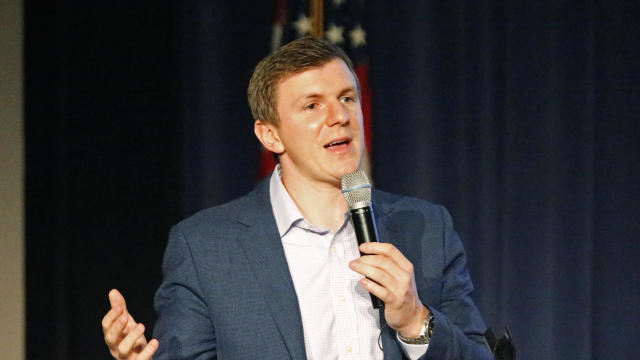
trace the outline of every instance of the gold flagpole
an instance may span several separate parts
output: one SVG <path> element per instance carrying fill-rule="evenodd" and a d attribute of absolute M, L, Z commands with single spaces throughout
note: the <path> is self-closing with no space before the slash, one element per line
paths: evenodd
<path fill-rule="evenodd" d="M 310 0 L 311 16 L 313 25 L 312 36 L 319 38 L 324 38 L 324 28 L 323 11 L 324 9 L 323 4 L 324 0 Z"/>

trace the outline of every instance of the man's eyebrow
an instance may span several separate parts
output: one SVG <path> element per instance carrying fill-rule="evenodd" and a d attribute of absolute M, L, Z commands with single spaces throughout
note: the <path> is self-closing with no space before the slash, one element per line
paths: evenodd
<path fill-rule="evenodd" d="M 319 93 L 311 92 L 313 93 L 304 94 L 293 100 L 294 104 L 304 100 L 314 99 L 319 98 L 323 98 L 321 97 L 325 96 Z M 346 94 L 350 93 L 357 94 L 357 91 L 355 87 L 350 86 L 340 91 L 338 97 L 344 96 Z"/>
<path fill-rule="evenodd" d="M 308 94 L 304 94 L 295 99 L 294 100 L 293 102 L 294 104 L 299 102 L 303 100 L 318 98 L 319 98 L 323 95 L 321 95 L 317 93 L 310 93 Z"/>
<path fill-rule="evenodd" d="M 346 95 L 344 94 L 351 93 L 357 93 L 356 89 L 353 87 L 348 87 L 344 89 L 339 93 L 339 96 Z"/>

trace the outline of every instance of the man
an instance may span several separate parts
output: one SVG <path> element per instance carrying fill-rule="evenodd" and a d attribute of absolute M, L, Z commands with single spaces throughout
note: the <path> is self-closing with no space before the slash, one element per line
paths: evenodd
<path fill-rule="evenodd" d="M 486 327 L 470 297 L 472 286 L 466 270 L 464 251 L 445 209 L 425 202 L 375 191 L 372 199 L 382 243 L 357 244 L 341 189 L 341 176 L 359 169 L 364 145 L 359 84 L 351 63 L 343 51 L 323 40 L 304 38 L 289 44 L 262 60 L 255 69 L 247 91 L 255 122 L 253 131 L 264 147 L 276 154 L 280 163 L 272 176 L 247 195 L 232 202 L 200 212 L 172 228 L 163 264 L 164 279 L 154 299 L 158 318 L 153 334 L 158 340 L 145 341 L 143 324 L 137 324 L 127 310 L 123 296 L 114 289 L 109 296 L 112 307 L 102 321 L 105 339 L 115 359 L 149 359 L 157 350 L 156 358 L 169 359 L 250 358 L 291 359 L 488 359 L 492 357 L 481 336 Z M 386 303 L 380 311 L 372 308 L 369 291 Z"/>

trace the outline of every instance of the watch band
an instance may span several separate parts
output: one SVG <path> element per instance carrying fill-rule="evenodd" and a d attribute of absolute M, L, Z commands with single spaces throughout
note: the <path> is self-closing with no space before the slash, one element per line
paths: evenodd
<path fill-rule="evenodd" d="M 422 345 L 429 344 L 433 331 L 435 324 L 435 319 L 432 313 L 428 313 L 430 314 L 425 318 L 419 337 L 415 338 L 410 338 L 404 337 L 398 333 L 398 338 L 403 342 L 407 344 Z"/>

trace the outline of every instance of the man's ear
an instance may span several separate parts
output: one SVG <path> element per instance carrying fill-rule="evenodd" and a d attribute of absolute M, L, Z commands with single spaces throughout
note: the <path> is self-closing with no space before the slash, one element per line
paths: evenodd
<path fill-rule="evenodd" d="M 274 124 L 265 122 L 261 120 L 256 120 L 254 123 L 254 133 L 258 139 L 266 149 L 274 153 L 279 154 L 283 153 L 285 149 L 279 136 L 278 127 Z"/>

